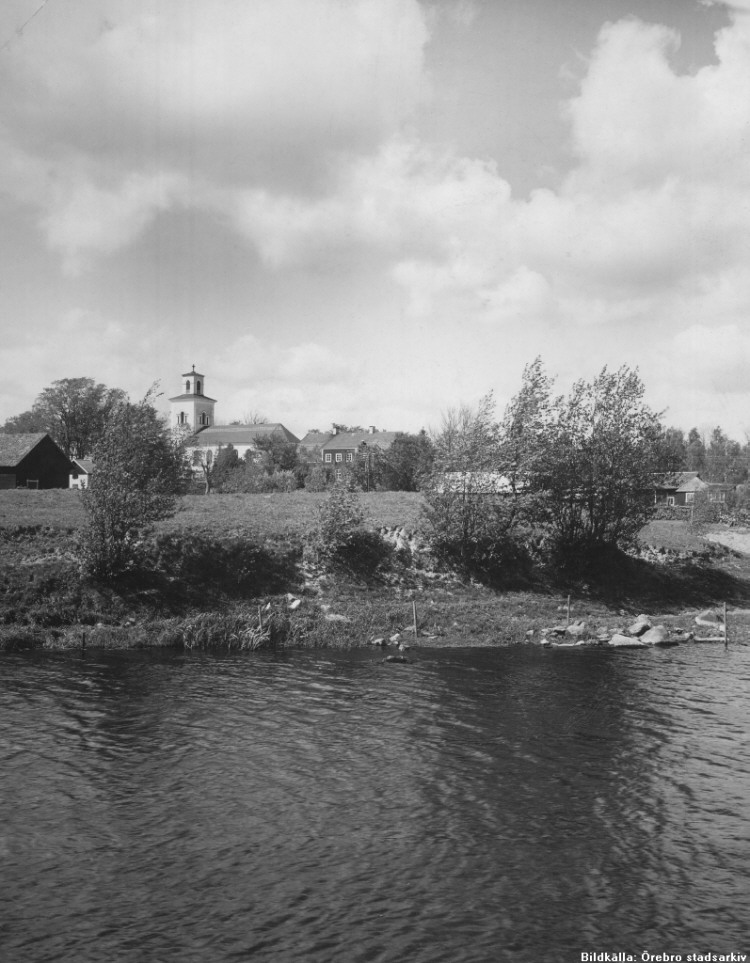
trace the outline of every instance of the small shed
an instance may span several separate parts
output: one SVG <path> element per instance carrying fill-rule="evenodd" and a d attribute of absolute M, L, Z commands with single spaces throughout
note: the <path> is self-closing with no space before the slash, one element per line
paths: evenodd
<path fill-rule="evenodd" d="M 71 461 L 48 433 L 6 433 L 0 432 L 0 488 L 68 488 L 71 469 Z"/>
<path fill-rule="evenodd" d="M 88 487 L 91 474 L 93 473 L 94 463 L 89 459 L 72 459 L 71 462 L 72 467 L 69 476 L 69 487 L 72 489 L 84 489 Z"/>

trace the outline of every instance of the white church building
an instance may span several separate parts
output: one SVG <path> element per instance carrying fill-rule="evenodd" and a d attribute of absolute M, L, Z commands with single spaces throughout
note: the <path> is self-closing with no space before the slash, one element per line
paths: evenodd
<path fill-rule="evenodd" d="M 191 436 L 186 447 L 195 467 L 213 464 L 219 450 L 231 446 L 236 450 L 240 459 L 257 450 L 256 440 L 261 437 L 278 436 L 297 446 L 300 440 L 280 423 L 216 425 L 214 411 L 217 400 L 204 394 L 205 377 L 193 368 L 182 376 L 184 391 L 170 399 L 170 424 L 173 430 Z"/>

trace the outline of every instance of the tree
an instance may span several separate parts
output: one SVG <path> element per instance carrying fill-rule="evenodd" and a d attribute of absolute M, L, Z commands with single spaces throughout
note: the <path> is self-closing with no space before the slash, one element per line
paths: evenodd
<path fill-rule="evenodd" d="M 276 431 L 268 435 L 256 435 L 254 439 L 255 450 L 259 453 L 261 467 L 270 475 L 277 471 L 294 471 L 298 468 L 300 463 L 297 446 L 294 442 L 288 441 L 282 433 Z"/>
<path fill-rule="evenodd" d="M 152 390 L 139 403 L 122 401 L 113 408 L 93 452 L 95 469 L 88 488 L 81 493 L 86 517 L 81 543 L 81 566 L 84 574 L 106 580 L 114 579 L 137 563 L 139 542 L 151 524 L 174 513 L 176 509 L 176 495 L 183 490 L 189 473 L 183 445 L 174 437 L 151 404 L 154 395 Z"/>
<path fill-rule="evenodd" d="M 60 379 L 41 392 L 35 401 L 30 412 L 26 412 L 7 420 L 3 429 L 10 432 L 43 431 L 51 435 L 69 457 L 82 458 L 90 455 L 103 431 L 109 417 L 114 408 L 125 400 L 125 393 L 119 389 L 111 389 L 88 378 Z"/>
<path fill-rule="evenodd" d="M 670 427 L 664 429 L 659 440 L 658 471 L 666 473 L 675 473 L 687 470 L 687 442 L 681 429 Z"/>
<path fill-rule="evenodd" d="M 516 510 L 516 499 L 507 497 L 499 490 L 501 457 L 501 426 L 495 421 L 493 396 L 489 394 L 482 399 L 475 410 L 465 406 L 449 411 L 444 415 L 441 431 L 434 436 L 434 471 L 424 489 L 425 501 L 423 512 L 433 550 L 468 572 L 493 581 L 510 566 L 519 572 L 525 551 L 517 532 L 521 517 Z"/>
<path fill-rule="evenodd" d="M 694 426 L 689 432 L 687 441 L 686 456 L 686 470 L 690 471 L 701 472 L 705 471 L 706 457 L 706 448 L 704 440 L 698 430 Z"/>
<path fill-rule="evenodd" d="M 589 551 L 598 547 L 623 545 L 632 541 L 649 516 L 650 508 L 644 497 L 656 468 L 662 431 L 658 416 L 643 401 L 644 387 L 637 373 L 624 366 L 614 373 L 605 369 L 591 382 L 577 381 L 567 398 L 558 398 L 552 402 L 550 419 L 542 429 L 529 466 L 528 481 L 531 490 L 543 495 L 546 514 L 557 547 L 565 553 L 577 550 Z"/>

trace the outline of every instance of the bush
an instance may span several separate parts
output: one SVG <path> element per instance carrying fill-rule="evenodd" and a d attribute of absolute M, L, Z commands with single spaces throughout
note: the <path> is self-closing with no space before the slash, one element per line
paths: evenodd
<path fill-rule="evenodd" d="M 337 571 L 360 577 L 374 576 L 390 557 L 391 549 L 377 533 L 364 528 L 364 516 L 356 495 L 338 482 L 331 490 L 329 497 L 319 507 L 317 524 L 308 534 L 306 541 L 317 562 L 330 571 Z"/>
<path fill-rule="evenodd" d="M 151 404 L 151 392 L 138 404 L 123 402 L 114 410 L 93 453 L 96 468 L 88 488 L 80 493 L 87 520 L 81 534 L 80 558 L 83 575 L 110 580 L 137 566 L 143 535 L 154 521 L 171 516 L 176 510 L 176 495 L 184 489 L 188 471 L 183 448 L 177 444 Z"/>

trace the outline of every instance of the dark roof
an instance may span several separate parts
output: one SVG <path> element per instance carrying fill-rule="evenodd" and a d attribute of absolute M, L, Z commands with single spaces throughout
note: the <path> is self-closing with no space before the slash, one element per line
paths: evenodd
<path fill-rule="evenodd" d="M 397 436 L 399 432 L 378 431 L 374 432 L 361 431 L 340 433 L 332 436 L 329 441 L 322 445 L 323 451 L 350 450 L 357 450 L 362 444 L 386 449 L 390 447 Z"/>
<path fill-rule="evenodd" d="M 246 445 L 252 445 L 258 436 L 267 437 L 279 433 L 288 443 L 299 444 L 299 439 L 280 423 L 271 424 L 243 425 L 221 425 L 204 428 L 193 436 L 192 443 L 198 446 L 209 446 L 221 444 Z"/>
<path fill-rule="evenodd" d="M 677 489 L 689 482 L 699 477 L 698 471 L 684 471 L 682 472 L 676 472 L 658 473 L 653 480 L 656 488 Z"/>
<path fill-rule="evenodd" d="M 333 432 L 308 431 L 300 442 L 300 447 L 322 447 L 327 441 L 333 437 Z"/>
<path fill-rule="evenodd" d="M 203 400 L 216 403 L 216 399 L 211 398 L 202 394 L 192 393 L 183 393 L 183 394 L 169 398 L 168 401 L 173 402 L 183 400 L 194 399 L 199 398 Z"/>
<path fill-rule="evenodd" d="M 7 467 L 17 466 L 44 438 L 51 437 L 45 432 L 33 433 L 8 433 L 0 432 L 0 465 Z"/>
<path fill-rule="evenodd" d="M 205 376 L 195 370 L 194 365 L 193 368 L 190 372 L 183 373 L 181 377 L 187 377 L 194 376 L 198 378 L 202 378 Z"/>

